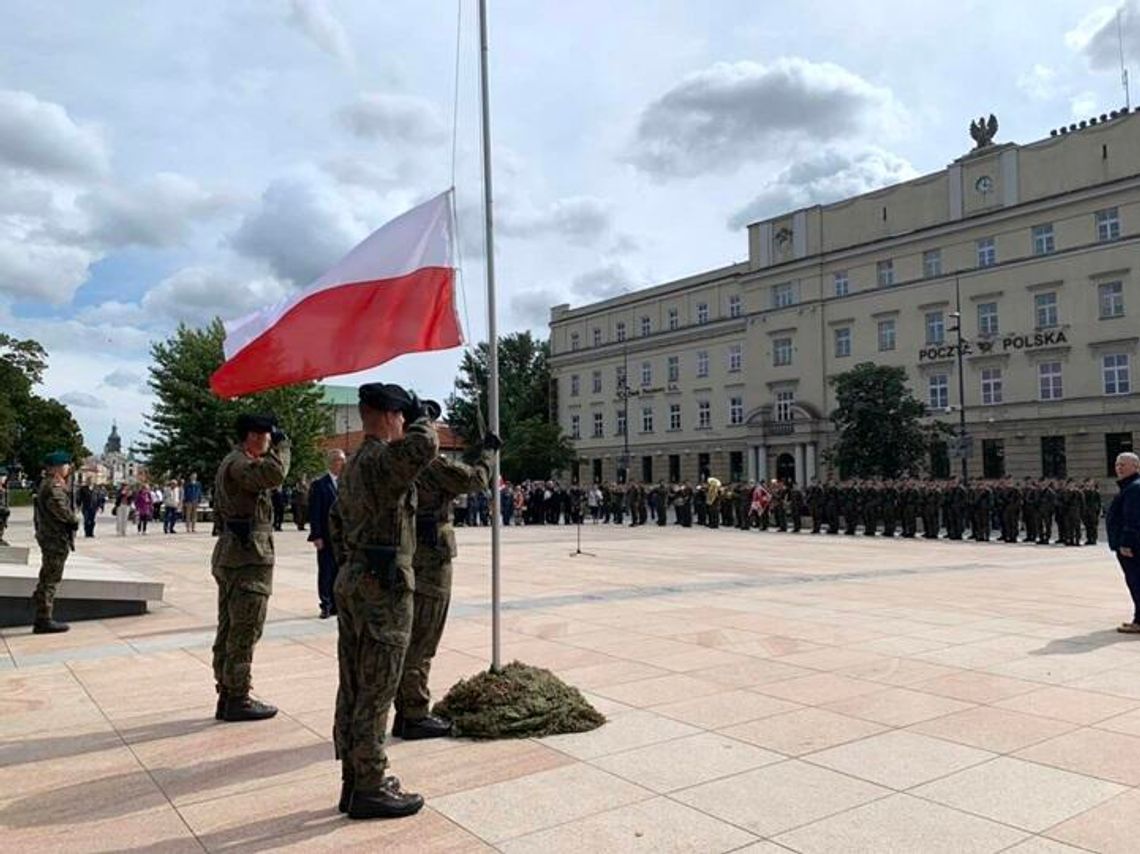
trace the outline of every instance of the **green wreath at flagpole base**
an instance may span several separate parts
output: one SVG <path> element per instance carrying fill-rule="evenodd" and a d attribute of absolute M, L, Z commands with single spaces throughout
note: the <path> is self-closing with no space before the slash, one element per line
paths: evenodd
<path fill-rule="evenodd" d="M 590 731 L 606 723 L 605 717 L 593 707 L 577 689 L 568 685 L 548 670 L 514 661 L 498 671 L 487 671 L 459 681 L 434 707 L 433 714 L 448 718 L 454 723 L 453 734 L 460 737 L 483 739 L 523 738 Z"/>

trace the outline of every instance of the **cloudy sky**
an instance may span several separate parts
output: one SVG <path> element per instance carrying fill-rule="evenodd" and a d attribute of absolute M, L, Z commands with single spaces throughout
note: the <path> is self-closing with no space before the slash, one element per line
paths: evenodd
<path fill-rule="evenodd" d="M 91 447 L 100 447 L 114 418 L 129 442 L 137 438 L 151 404 L 146 387 L 148 344 L 178 324 L 235 317 L 301 289 L 360 239 L 395 214 L 455 182 L 460 211 L 465 326 L 472 341 L 486 334 L 480 210 L 476 9 L 468 0 L 200 0 L 196 3 L 5 0 L 0 43 L 0 330 L 44 342 L 52 361 L 43 391 L 72 405 Z M 581 303 L 741 260 L 746 254 L 745 223 L 774 213 L 860 192 L 940 168 L 969 148 L 969 119 L 993 111 L 1000 117 L 999 141 L 1032 142 L 1060 123 L 1106 111 L 1122 103 L 1114 7 L 1095 0 L 1022 0 L 925 4 L 888 0 L 806 0 L 790 5 L 760 0 L 638 0 L 561 2 L 491 1 L 491 71 L 501 332 L 527 328 L 544 333 L 551 303 Z M 442 398 L 450 390 L 459 351 L 407 357 L 361 376 L 383 376 Z M 1125 52 L 1140 76 L 1140 0 L 1124 5 Z M 455 98 L 456 19 L 460 19 L 458 105 Z"/>

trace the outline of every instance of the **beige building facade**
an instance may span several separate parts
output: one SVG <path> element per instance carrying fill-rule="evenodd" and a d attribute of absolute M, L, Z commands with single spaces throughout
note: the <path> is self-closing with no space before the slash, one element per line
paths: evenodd
<path fill-rule="evenodd" d="M 969 476 L 1109 477 L 1114 454 L 1131 448 L 1140 423 L 1140 398 L 1135 383 L 1140 321 L 1140 114 L 1118 114 L 1031 144 L 985 144 L 933 174 L 833 204 L 817 205 L 748 226 L 748 261 L 577 308 L 561 305 L 551 309 L 550 337 L 558 419 L 580 453 L 578 480 L 648 480 L 791 478 L 802 484 L 828 473 L 824 455 L 835 438 L 829 415 L 835 407 L 833 379 L 863 361 L 903 367 L 915 396 L 928 405 L 928 417 L 959 428 L 960 406 L 956 322 L 960 311 Z M 934 446 L 927 472 L 943 476 L 960 471 L 954 447 Z"/>

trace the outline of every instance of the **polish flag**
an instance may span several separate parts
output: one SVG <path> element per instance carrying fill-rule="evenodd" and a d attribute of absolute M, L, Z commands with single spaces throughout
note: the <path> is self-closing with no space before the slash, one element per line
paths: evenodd
<path fill-rule="evenodd" d="M 762 485 L 758 485 L 753 489 L 750 511 L 761 514 L 765 512 L 772 500 L 772 494 Z"/>
<path fill-rule="evenodd" d="M 290 384 L 358 371 L 373 367 L 405 353 L 447 349 L 462 344 L 462 332 L 455 309 L 453 248 L 453 195 L 451 189 L 383 225 L 311 285 L 290 298 L 225 325 L 224 363 L 210 378 L 210 387 L 217 396 L 229 398 Z"/>

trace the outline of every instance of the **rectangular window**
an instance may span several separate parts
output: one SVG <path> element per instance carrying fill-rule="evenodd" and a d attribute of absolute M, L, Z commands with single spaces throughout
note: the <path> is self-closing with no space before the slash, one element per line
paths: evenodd
<path fill-rule="evenodd" d="M 1122 395 L 1131 393 L 1130 380 L 1130 367 L 1128 354 L 1122 353 L 1104 355 L 1102 359 L 1104 390 L 1105 395 Z"/>
<path fill-rule="evenodd" d="M 699 401 L 697 406 L 698 416 L 698 420 L 697 429 L 709 429 L 711 426 L 711 411 L 709 401 Z"/>
<path fill-rule="evenodd" d="M 738 425 L 743 424 L 744 418 L 743 398 L 739 396 L 732 396 L 729 402 L 729 425 Z"/>
<path fill-rule="evenodd" d="M 793 352 L 792 338 L 779 338 L 773 340 L 773 364 L 776 366 L 787 366 L 792 364 Z"/>
<path fill-rule="evenodd" d="M 1098 295 L 1101 319 L 1106 319 L 1124 316 L 1124 302 L 1123 283 L 1119 281 L 1101 283 L 1098 287 Z"/>
<path fill-rule="evenodd" d="M 667 312 L 667 317 L 668 329 L 671 331 L 677 330 L 679 326 L 679 313 L 677 308 L 669 308 Z"/>
<path fill-rule="evenodd" d="M 1001 368 L 982 368 L 981 373 L 981 400 L 984 405 L 995 405 L 1003 402 L 1003 376 Z"/>
<path fill-rule="evenodd" d="M 1050 223 L 1036 226 L 1032 228 L 1033 253 L 1036 255 L 1044 255 L 1053 253 L 1055 250 L 1055 243 L 1053 225 Z"/>
<path fill-rule="evenodd" d="M 795 304 L 795 288 L 794 283 L 783 283 L 772 286 L 771 293 L 772 308 L 781 308 L 790 306 Z"/>
<path fill-rule="evenodd" d="M 792 410 L 795 398 L 795 392 L 790 391 L 780 391 L 776 393 L 775 419 L 778 422 L 788 422 L 792 421 L 793 414 Z"/>
<path fill-rule="evenodd" d="M 624 408 L 617 410 L 615 419 L 617 436 L 624 436 L 626 432 L 626 412 Z M 600 414 L 595 412 L 595 428 L 597 428 L 597 423 L 600 419 Z"/>
<path fill-rule="evenodd" d="M 742 303 L 740 295 L 731 295 L 728 300 L 728 313 L 730 318 L 737 318 L 741 316 L 742 312 Z"/>
<path fill-rule="evenodd" d="M 672 454 L 668 456 L 669 476 L 670 482 L 675 484 L 680 482 L 681 478 L 681 466 L 679 454 Z"/>
<path fill-rule="evenodd" d="M 999 479 L 1005 477 L 1004 441 L 1000 439 L 982 439 L 983 477 L 987 479 Z"/>
<path fill-rule="evenodd" d="M 940 249 L 927 250 L 923 254 L 923 274 L 925 278 L 935 278 L 942 275 L 942 258 Z"/>
<path fill-rule="evenodd" d="M 652 483 L 653 479 L 653 456 L 646 455 L 641 457 L 641 478 L 643 483 Z"/>
<path fill-rule="evenodd" d="M 643 362 L 641 366 L 641 385 L 644 389 L 652 384 L 652 362 Z"/>
<path fill-rule="evenodd" d="M 931 410 L 944 411 L 949 408 L 949 378 L 947 374 L 935 374 L 928 377 L 928 405 Z"/>
<path fill-rule="evenodd" d="M 580 342 L 580 338 L 578 332 L 574 332 L 570 334 L 570 347 L 571 351 L 575 351 L 579 349 Z"/>
<path fill-rule="evenodd" d="M 834 330 L 834 340 L 835 358 L 849 357 L 851 354 L 852 336 L 850 327 L 839 327 Z"/>
<path fill-rule="evenodd" d="M 597 347 L 602 344 L 602 330 L 599 328 L 594 328 L 592 334 L 593 346 Z"/>
<path fill-rule="evenodd" d="M 592 394 L 600 394 L 602 391 L 602 373 L 599 369 L 592 372 Z"/>
<path fill-rule="evenodd" d="M 580 384 L 579 375 L 575 374 L 570 376 L 570 396 L 575 397 L 579 396 Z"/>
<path fill-rule="evenodd" d="M 996 264 L 996 246 L 993 238 L 984 238 L 977 241 L 976 245 L 977 255 L 977 267 L 988 267 Z"/>
<path fill-rule="evenodd" d="M 681 430 L 681 405 L 677 403 L 669 404 L 669 431 L 677 431 Z"/>
<path fill-rule="evenodd" d="M 710 455 L 706 452 L 702 452 L 698 454 L 698 479 L 703 481 L 709 477 L 710 473 Z"/>
<path fill-rule="evenodd" d="M 592 471 L 592 477 L 593 483 L 598 484 L 602 481 L 603 461 L 600 459 L 594 458 L 591 463 Z"/>
<path fill-rule="evenodd" d="M 1042 436 L 1040 440 L 1041 448 L 1042 476 L 1051 479 L 1063 479 L 1067 477 L 1067 460 L 1065 436 Z"/>
<path fill-rule="evenodd" d="M 840 271 L 834 273 L 833 277 L 834 291 L 835 296 L 840 297 L 848 295 L 850 291 L 849 279 L 847 271 Z"/>
<path fill-rule="evenodd" d="M 1133 436 L 1131 432 L 1105 433 L 1105 444 L 1107 463 L 1107 476 L 1116 479 L 1115 462 L 1120 453 L 1134 452 L 1133 443 Z"/>
<path fill-rule="evenodd" d="M 1042 401 L 1059 400 L 1063 397 L 1062 374 L 1062 366 L 1060 362 L 1045 362 L 1038 365 L 1039 387 L 1039 396 Z"/>
<path fill-rule="evenodd" d="M 1041 329 L 1056 327 L 1059 321 L 1057 292 L 1049 292 L 1036 295 L 1034 299 L 1036 328 Z"/>
<path fill-rule="evenodd" d="M 709 374 L 709 360 L 708 351 L 697 351 L 696 358 L 696 376 L 699 378 L 706 378 Z"/>
<path fill-rule="evenodd" d="M 742 368 L 742 345 L 738 344 L 733 344 L 728 347 L 728 372 L 733 373 L 740 372 Z"/>
<path fill-rule="evenodd" d="M 999 326 L 998 303 L 994 302 L 979 303 L 977 308 L 978 318 L 978 329 L 980 335 L 997 335 L 999 332 Z"/>
<path fill-rule="evenodd" d="M 646 433 L 653 432 L 653 407 L 642 407 L 642 421 L 641 426 L 642 432 Z"/>
<path fill-rule="evenodd" d="M 942 311 L 927 312 L 925 318 L 926 340 L 926 344 L 943 344 L 945 337 L 945 328 L 944 315 Z"/>
<path fill-rule="evenodd" d="M 571 417 L 571 438 L 576 439 L 581 439 L 581 420 L 580 415 L 574 413 Z"/>
<path fill-rule="evenodd" d="M 593 438 L 600 438 L 604 437 L 604 417 L 602 412 L 593 412 Z"/>
<path fill-rule="evenodd" d="M 1120 236 L 1120 223 L 1118 209 L 1115 207 L 1096 212 L 1095 216 L 1098 240 L 1102 242 L 1117 240 Z"/>
<path fill-rule="evenodd" d="M 667 381 L 670 383 L 675 383 L 679 382 L 679 357 L 674 355 L 667 357 Z"/>
<path fill-rule="evenodd" d="M 617 342 L 624 342 L 626 339 L 626 325 L 624 321 L 618 321 L 615 326 L 615 336 Z"/>
<path fill-rule="evenodd" d="M 742 482 L 744 477 L 744 453 L 741 451 L 730 451 L 729 456 L 729 473 L 730 481 L 736 483 Z"/>
<path fill-rule="evenodd" d="M 892 259 L 877 262 L 877 284 L 880 288 L 893 286 L 895 280 L 893 263 Z"/>
<path fill-rule="evenodd" d="M 878 321 L 878 348 L 880 352 L 893 351 L 896 346 L 896 324 L 894 319 Z"/>
<path fill-rule="evenodd" d="M 640 335 L 643 337 L 647 336 L 651 334 L 651 320 L 649 316 L 642 316 L 640 319 Z"/>
<path fill-rule="evenodd" d="M 702 302 L 697 305 L 697 324 L 706 324 L 709 320 L 709 308 L 708 304 Z"/>

